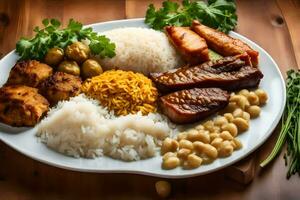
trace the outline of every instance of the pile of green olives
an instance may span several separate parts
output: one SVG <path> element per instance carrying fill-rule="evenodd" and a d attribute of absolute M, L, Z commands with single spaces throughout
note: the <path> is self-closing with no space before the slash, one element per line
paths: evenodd
<path fill-rule="evenodd" d="M 90 78 L 94 76 L 100 75 L 103 71 L 100 65 L 96 59 L 89 58 L 90 54 L 90 50 L 88 46 L 81 42 L 77 41 L 67 46 L 64 50 L 60 48 L 55 47 L 48 50 L 44 59 L 45 63 L 51 66 L 56 67 L 57 71 L 63 72 L 77 76 L 80 76 L 85 79 Z"/>

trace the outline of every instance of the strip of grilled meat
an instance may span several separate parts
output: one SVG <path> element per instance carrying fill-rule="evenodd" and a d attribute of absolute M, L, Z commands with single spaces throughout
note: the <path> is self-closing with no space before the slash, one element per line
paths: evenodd
<path fill-rule="evenodd" d="M 165 30 L 170 41 L 181 54 L 183 59 L 189 63 L 193 65 L 202 63 L 209 60 L 209 54 L 208 47 L 205 40 L 196 33 L 188 28 L 190 27 L 186 27 L 166 26 Z"/>
<path fill-rule="evenodd" d="M 161 73 L 154 73 L 150 74 L 150 76 L 160 91 L 164 93 L 183 89 L 187 89 L 197 87 L 217 87 L 228 90 L 236 90 L 244 88 L 250 88 L 258 86 L 260 81 L 263 77 L 262 72 L 257 68 L 251 67 L 249 64 L 249 58 L 247 54 L 237 55 L 239 56 L 230 57 L 226 57 L 222 59 L 215 61 L 211 61 L 192 67 L 185 67 L 176 69 Z"/>
<path fill-rule="evenodd" d="M 194 89 L 184 90 L 178 91 L 167 95 L 160 98 L 159 105 L 163 112 L 172 122 L 180 124 L 190 123 L 195 122 L 204 118 L 212 114 L 225 107 L 228 103 L 230 96 L 228 92 L 218 88 L 192 88 Z"/>

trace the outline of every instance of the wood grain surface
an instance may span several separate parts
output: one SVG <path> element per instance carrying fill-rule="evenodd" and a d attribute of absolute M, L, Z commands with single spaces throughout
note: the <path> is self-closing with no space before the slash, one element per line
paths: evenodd
<path fill-rule="evenodd" d="M 0 200 L 29 199 L 157 199 L 154 184 L 159 178 L 127 174 L 101 174 L 83 173 L 64 170 L 49 166 L 33 160 L 17 152 L 0 141 Z M 263 170 L 259 168 L 259 164 L 271 150 L 277 137 L 278 128 L 264 145 L 246 159 L 231 167 L 205 176 L 176 180 L 168 180 L 172 185 L 172 193 L 170 199 L 268 199 L 276 200 L 281 199 L 300 199 L 299 185 L 300 181 L 298 176 L 293 176 L 288 182 L 285 177 L 286 169 L 281 155 L 269 166 Z M 4 55 L 15 48 L 15 42 L 22 36 L 29 37 L 33 34 L 32 30 L 35 26 L 40 25 L 43 18 L 54 17 L 62 20 L 65 25 L 70 17 L 86 24 L 118 19 L 144 17 L 148 3 L 153 3 L 157 6 L 161 4 L 162 0 L 59 0 L 0 0 L 0 55 Z M 236 31 L 249 38 L 264 48 L 277 62 L 283 74 L 290 68 L 299 68 L 300 62 L 300 4 L 298 0 L 246 0 L 237 2 L 238 8 L 238 26 Z M 228 172 L 236 167 L 251 173 L 256 177 L 250 184 L 240 184 L 228 177 Z M 237 173 L 234 177 L 242 176 Z"/>

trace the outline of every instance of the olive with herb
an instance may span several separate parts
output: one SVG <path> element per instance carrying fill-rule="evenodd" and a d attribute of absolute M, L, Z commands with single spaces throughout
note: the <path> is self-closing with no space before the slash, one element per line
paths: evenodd
<path fill-rule="evenodd" d="M 85 61 L 82 65 L 81 71 L 83 78 L 90 78 L 101 74 L 103 71 L 100 65 L 96 60 L 92 59 L 89 59 Z"/>
<path fill-rule="evenodd" d="M 75 62 L 81 63 L 88 59 L 90 51 L 89 47 L 81 42 L 78 41 L 66 47 L 66 54 L 69 59 L 72 60 L 77 61 Z"/>
<path fill-rule="evenodd" d="M 46 64 L 53 66 L 55 66 L 59 64 L 63 59 L 64 57 L 64 53 L 63 49 L 54 47 L 54 48 L 49 49 L 44 59 Z"/>
<path fill-rule="evenodd" d="M 74 61 L 66 61 L 68 60 L 61 62 L 58 67 L 57 70 L 58 71 L 64 72 L 70 74 L 77 76 L 81 75 L 80 74 L 80 68 L 76 62 Z"/>

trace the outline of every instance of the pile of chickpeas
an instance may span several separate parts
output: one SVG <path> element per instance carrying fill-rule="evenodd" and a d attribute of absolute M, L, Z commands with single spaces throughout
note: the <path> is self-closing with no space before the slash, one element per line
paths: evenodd
<path fill-rule="evenodd" d="M 239 133 L 246 132 L 249 128 L 250 119 L 257 118 L 260 114 L 261 110 L 261 106 L 267 102 L 268 97 L 265 91 L 258 89 L 254 91 L 244 89 L 236 93 L 231 94 L 228 106 L 217 115 L 213 120 L 209 120 L 196 126 L 193 128 L 178 134 L 175 139 L 167 138 L 163 141 L 161 149 L 162 159 L 162 167 L 165 169 L 172 169 L 181 166 L 185 169 L 193 169 L 205 164 L 211 163 L 216 159 L 220 157 L 227 157 L 232 155 L 233 151 L 242 148 L 242 144 L 237 137 Z"/>

